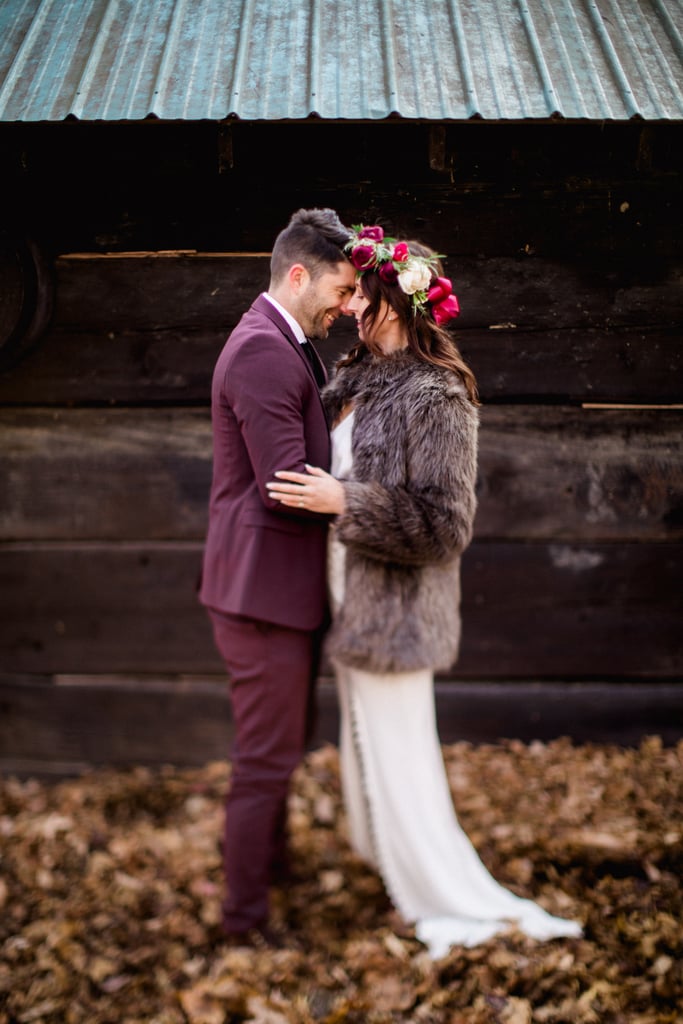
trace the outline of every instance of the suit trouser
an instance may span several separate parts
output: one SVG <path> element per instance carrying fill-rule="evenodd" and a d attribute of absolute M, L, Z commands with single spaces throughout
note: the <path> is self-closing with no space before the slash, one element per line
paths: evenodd
<path fill-rule="evenodd" d="M 289 779 L 304 755 L 307 715 L 314 671 L 314 634 L 211 610 L 215 641 L 228 669 L 235 738 L 233 747 L 231 784 L 226 801 L 225 830 L 223 854 L 226 889 L 223 911 L 223 926 L 227 932 L 241 931 L 266 922 L 269 913 L 268 890 L 274 872 L 286 862 L 286 814 Z"/>

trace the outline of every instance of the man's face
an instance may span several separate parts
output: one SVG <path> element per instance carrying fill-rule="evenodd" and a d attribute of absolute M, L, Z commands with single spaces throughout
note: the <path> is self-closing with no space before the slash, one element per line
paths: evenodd
<path fill-rule="evenodd" d="M 349 261 L 343 260 L 332 269 L 324 272 L 316 278 L 309 278 L 304 289 L 300 292 L 296 317 L 307 337 L 325 340 L 331 326 L 338 317 L 348 313 L 346 307 L 355 290 L 355 270 Z"/>

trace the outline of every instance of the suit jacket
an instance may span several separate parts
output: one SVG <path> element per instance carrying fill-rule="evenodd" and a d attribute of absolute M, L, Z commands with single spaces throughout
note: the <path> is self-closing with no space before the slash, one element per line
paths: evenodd
<path fill-rule="evenodd" d="M 213 470 L 208 529 L 199 594 L 200 602 L 211 608 L 298 629 L 315 629 L 323 622 L 327 606 L 325 572 L 328 518 L 310 512 L 287 509 L 269 497 L 265 486 L 279 468 L 305 472 L 305 462 L 329 469 L 330 436 L 319 392 L 310 364 L 285 320 L 265 297 L 259 296 L 231 333 L 216 364 L 212 382 Z"/>

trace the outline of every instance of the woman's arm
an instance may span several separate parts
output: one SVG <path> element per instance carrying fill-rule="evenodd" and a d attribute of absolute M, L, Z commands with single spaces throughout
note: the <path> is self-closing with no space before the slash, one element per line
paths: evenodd
<path fill-rule="evenodd" d="M 462 551 L 471 540 L 476 504 L 477 442 L 478 416 L 475 408 L 463 397 L 445 396 L 426 407 L 414 409 L 408 423 L 405 442 L 406 484 L 389 488 L 378 481 L 350 481 L 344 484 L 346 507 L 336 524 L 338 538 L 368 557 L 405 564 L 426 564 L 446 561 Z"/>
<path fill-rule="evenodd" d="M 286 504 L 336 514 L 337 538 L 366 556 L 382 561 L 418 565 L 446 561 L 464 549 L 470 541 L 476 508 L 477 436 L 478 417 L 475 408 L 463 397 L 448 397 L 431 403 L 428 411 L 418 409 L 408 428 L 405 453 L 407 481 L 405 485 L 389 487 L 377 481 L 339 481 L 319 469 L 308 467 L 308 474 L 278 472 L 278 481 L 268 483 L 269 494 Z"/>

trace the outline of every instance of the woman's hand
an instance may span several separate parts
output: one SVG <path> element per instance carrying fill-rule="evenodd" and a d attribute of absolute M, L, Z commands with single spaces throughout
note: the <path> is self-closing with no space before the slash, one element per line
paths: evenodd
<path fill-rule="evenodd" d="M 307 473 L 303 474 L 289 471 L 279 471 L 275 473 L 277 480 L 266 483 L 270 497 L 289 507 L 306 509 L 315 512 L 333 514 L 341 514 L 345 508 L 345 494 L 343 486 L 337 479 L 320 468 L 306 465 Z"/>

